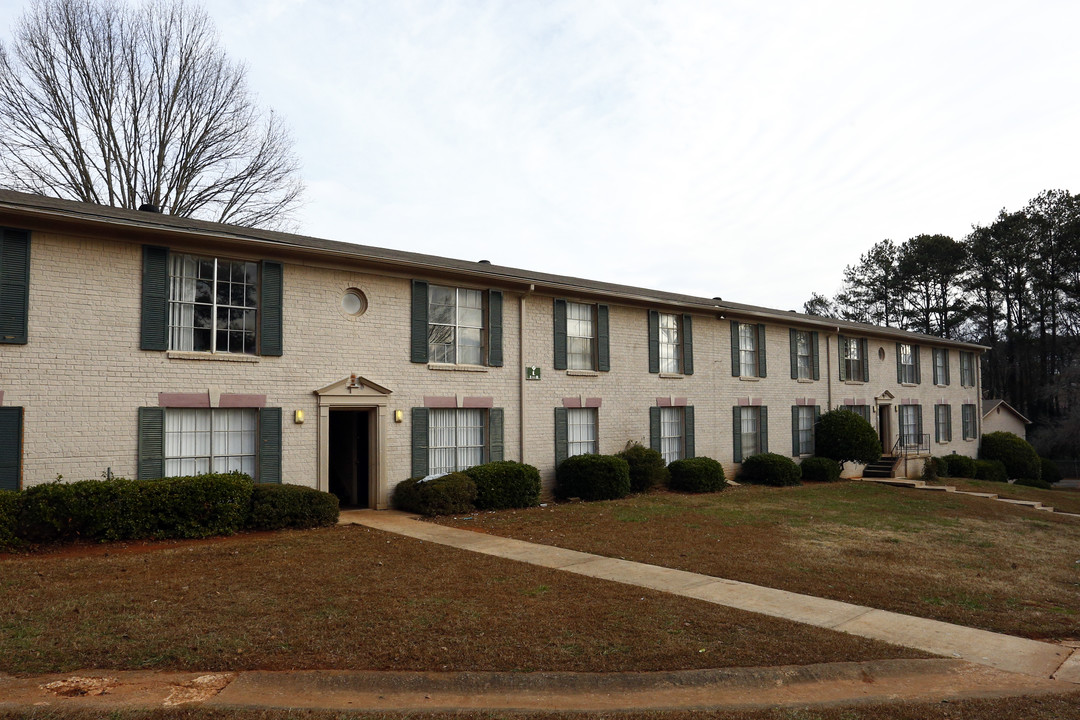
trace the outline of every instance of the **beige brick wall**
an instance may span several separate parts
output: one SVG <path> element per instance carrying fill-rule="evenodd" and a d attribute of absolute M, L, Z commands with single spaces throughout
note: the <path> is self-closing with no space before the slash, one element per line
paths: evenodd
<path fill-rule="evenodd" d="M 933 435 L 933 404 L 943 399 L 952 406 L 953 442 L 933 448 L 934 454 L 975 454 L 976 442 L 960 440 L 961 403 L 979 403 L 976 388 L 960 388 L 959 352 L 950 348 L 951 386 L 934 387 L 930 346 L 921 347 L 922 384 L 909 388 L 896 383 L 895 340 L 870 338 L 870 382 L 845 384 L 836 379 L 836 333 L 821 333 L 821 380 L 803 383 L 789 378 L 788 326 L 767 324 L 768 377 L 751 380 L 731 376 L 730 319 L 701 313 L 694 316 L 694 375 L 667 378 L 648 372 L 648 307 L 610 303 L 611 371 L 585 375 L 553 370 L 552 295 L 504 293 L 504 367 L 474 372 L 436 370 L 409 360 L 410 278 L 374 274 L 344 259 L 333 267 L 284 258 L 284 357 L 259 357 L 256 362 L 181 359 L 139 349 L 141 246 L 133 243 L 35 232 L 32 239 L 29 345 L 0 345 L 0 383 L 4 404 L 25 407 L 23 487 L 49 481 L 60 473 L 67 479 L 97 478 L 108 467 L 117 475 L 135 476 L 137 407 L 158 405 L 158 392 L 254 393 L 267 395 L 267 405 L 283 408 L 283 476 L 286 481 L 315 487 L 318 468 L 318 429 L 315 391 L 355 372 L 391 390 L 389 410 L 403 410 L 404 423 L 391 423 L 385 431 L 389 487 L 411 474 L 410 408 L 423 405 L 425 395 L 488 396 L 505 411 L 505 456 L 537 465 L 549 487 L 554 478 L 554 411 L 565 397 L 599 398 L 599 446 L 602 453 L 618 452 L 630 441 L 648 443 L 649 409 L 661 397 L 684 398 L 695 407 L 696 454 L 717 458 L 732 475 L 732 408 L 743 398 L 758 399 L 769 408 L 770 451 L 791 454 L 790 409 L 796 398 L 813 398 L 823 411 L 856 397 L 870 404 L 886 390 L 895 395 L 893 414 L 901 399 L 916 399 L 924 406 L 924 431 Z M 369 308 L 361 317 L 346 316 L 339 305 L 343 291 L 356 286 L 368 296 Z M 542 367 L 542 380 L 524 381 L 526 365 Z M 304 410 L 310 420 L 301 425 L 292 423 L 294 410 Z M 226 256 L 264 259 L 258 254 Z"/>

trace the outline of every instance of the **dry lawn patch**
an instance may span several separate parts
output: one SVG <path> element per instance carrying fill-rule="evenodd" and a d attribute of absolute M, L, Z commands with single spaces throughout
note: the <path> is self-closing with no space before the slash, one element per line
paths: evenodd
<path fill-rule="evenodd" d="M 356 526 L 242 536 L 208 541 L 69 549 L 0 559 L 0 673 L 67 672 L 81 668 L 190 670 L 303 669 L 554 671 L 633 671 L 794 664 L 925 656 L 918 652 L 683 598 L 470 553 Z"/>
<path fill-rule="evenodd" d="M 659 492 L 611 502 L 558 504 L 523 511 L 473 514 L 473 519 L 447 518 L 440 522 L 602 555 L 660 565 L 1027 637 L 1057 639 L 1080 638 L 1080 521 L 982 499 L 848 482 L 787 488 L 736 487 L 719 494 L 696 496 Z"/>

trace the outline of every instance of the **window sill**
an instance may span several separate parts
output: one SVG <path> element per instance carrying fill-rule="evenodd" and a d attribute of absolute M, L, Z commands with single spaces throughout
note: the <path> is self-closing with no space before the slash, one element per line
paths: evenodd
<path fill-rule="evenodd" d="M 816 381 L 810 378 L 797 378 L 797 382 L 802 383 L 813 383 Z"/>
<path fill-rule="evenodd" d="M 225 353 L 195 352 L 191 351 L 167 351 L 166 357 L 170 359 L 210 361 L 249 363 L 256 363 L 260 362 L 260 358 L 256 356 Z"/>
<path fill-rule="evenodd" d="M 760 382 L 761 378 L 756 376 L 740 376 L 738 380 L 745 382 Z"/>
<path fill-rule="evenodd" d="M 938 383 L 934 385 L 936 386 L 934 387 L 939 388 L 945 389 L 949 387 L 949 386 L 945 384 Z"/>
<path fill-rule="evenodd" d="M 845 380 L 844 383 L 846 385 L 859 385 L 857 386 L 866 385 L 865 381 L 857 380 Z"/>
<path fill-rule="evenodd" d="M 565 370 L 567 376 L 586 377 L 599 377 L 599 372 L 590 370 Z"/>
<path fill-rule="evenodd" d="M 903 387 L 918 387 L 918 383 L 907 382 L 903 382 L 899 384 Z"/>
<path fill-rule="evenodd" d="M 660 372 L 659 377 L 663 379 L 684 379 L 686 376 L 682 373 L 668 373 Z"/>
<path fill-rule="evenodd" d="M 479 372 L 484 373 L 488 372 L 488 368 L 484 366 L 474 365 L 463 365 L 444 363 L 428 363 L 427 367 L 431 370 L 446 371 L 469 372 Z"/>

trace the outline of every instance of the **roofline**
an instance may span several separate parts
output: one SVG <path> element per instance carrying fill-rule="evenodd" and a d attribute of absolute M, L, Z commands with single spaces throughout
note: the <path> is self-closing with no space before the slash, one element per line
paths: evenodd
<path fill-rule="evenodd" d="M 873 325 L 656 290 L 526 270 L 517 268 L 376 247 L 161 214 L 52 198 L 0 189 L 0 218 L 7 213 L 46 222 L 77 223 L 96 228 L 121 228 L 142 233 L 198 240 L 229 240 L 238 244 L 287 251 L 309 256 L 338 259 L 344 258 L 392 270 L 446 274 L 515 288 L 524 293 L 541 292 L 623 300 L 635 304 L 668 307 L 725 317 L 780 321 L 785 324 L 831 332 L 894 338 L 912 341 L 918 340 L 982 352 L 990 349 L 984 345 Z"/>
<path fill-rule="evenodd" d="M 1015 415 L 1026 424 L 1033 424 L 1031 420 L 1028 419 L 1022 414 L 1008 403 L 1002 399 L 993 399 L 985 401 L 987 403 L 993 403 L 988 406 L 983 414 L 983 419 L 993 410 L 1000 406 L 1004 406 L 1010 410 Z"/>

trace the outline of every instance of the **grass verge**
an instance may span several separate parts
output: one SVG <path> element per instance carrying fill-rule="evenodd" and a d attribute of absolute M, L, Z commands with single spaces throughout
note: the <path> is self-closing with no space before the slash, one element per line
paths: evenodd
<path fill-rule="evenodd" d="M 787 488 L 737 487 L 718 494 L 691 496 L 662 491 L 609 502 L 557 504 L 525 510 L 472 514 L 473 519 L 443 518 L 440 522 L 530 541 L 675 568 L 1026 637 L 1064 639 L 1080 637 L 1080 521 L 972 497 L 888 487 L 868 483 L 844 482 Z"/>

